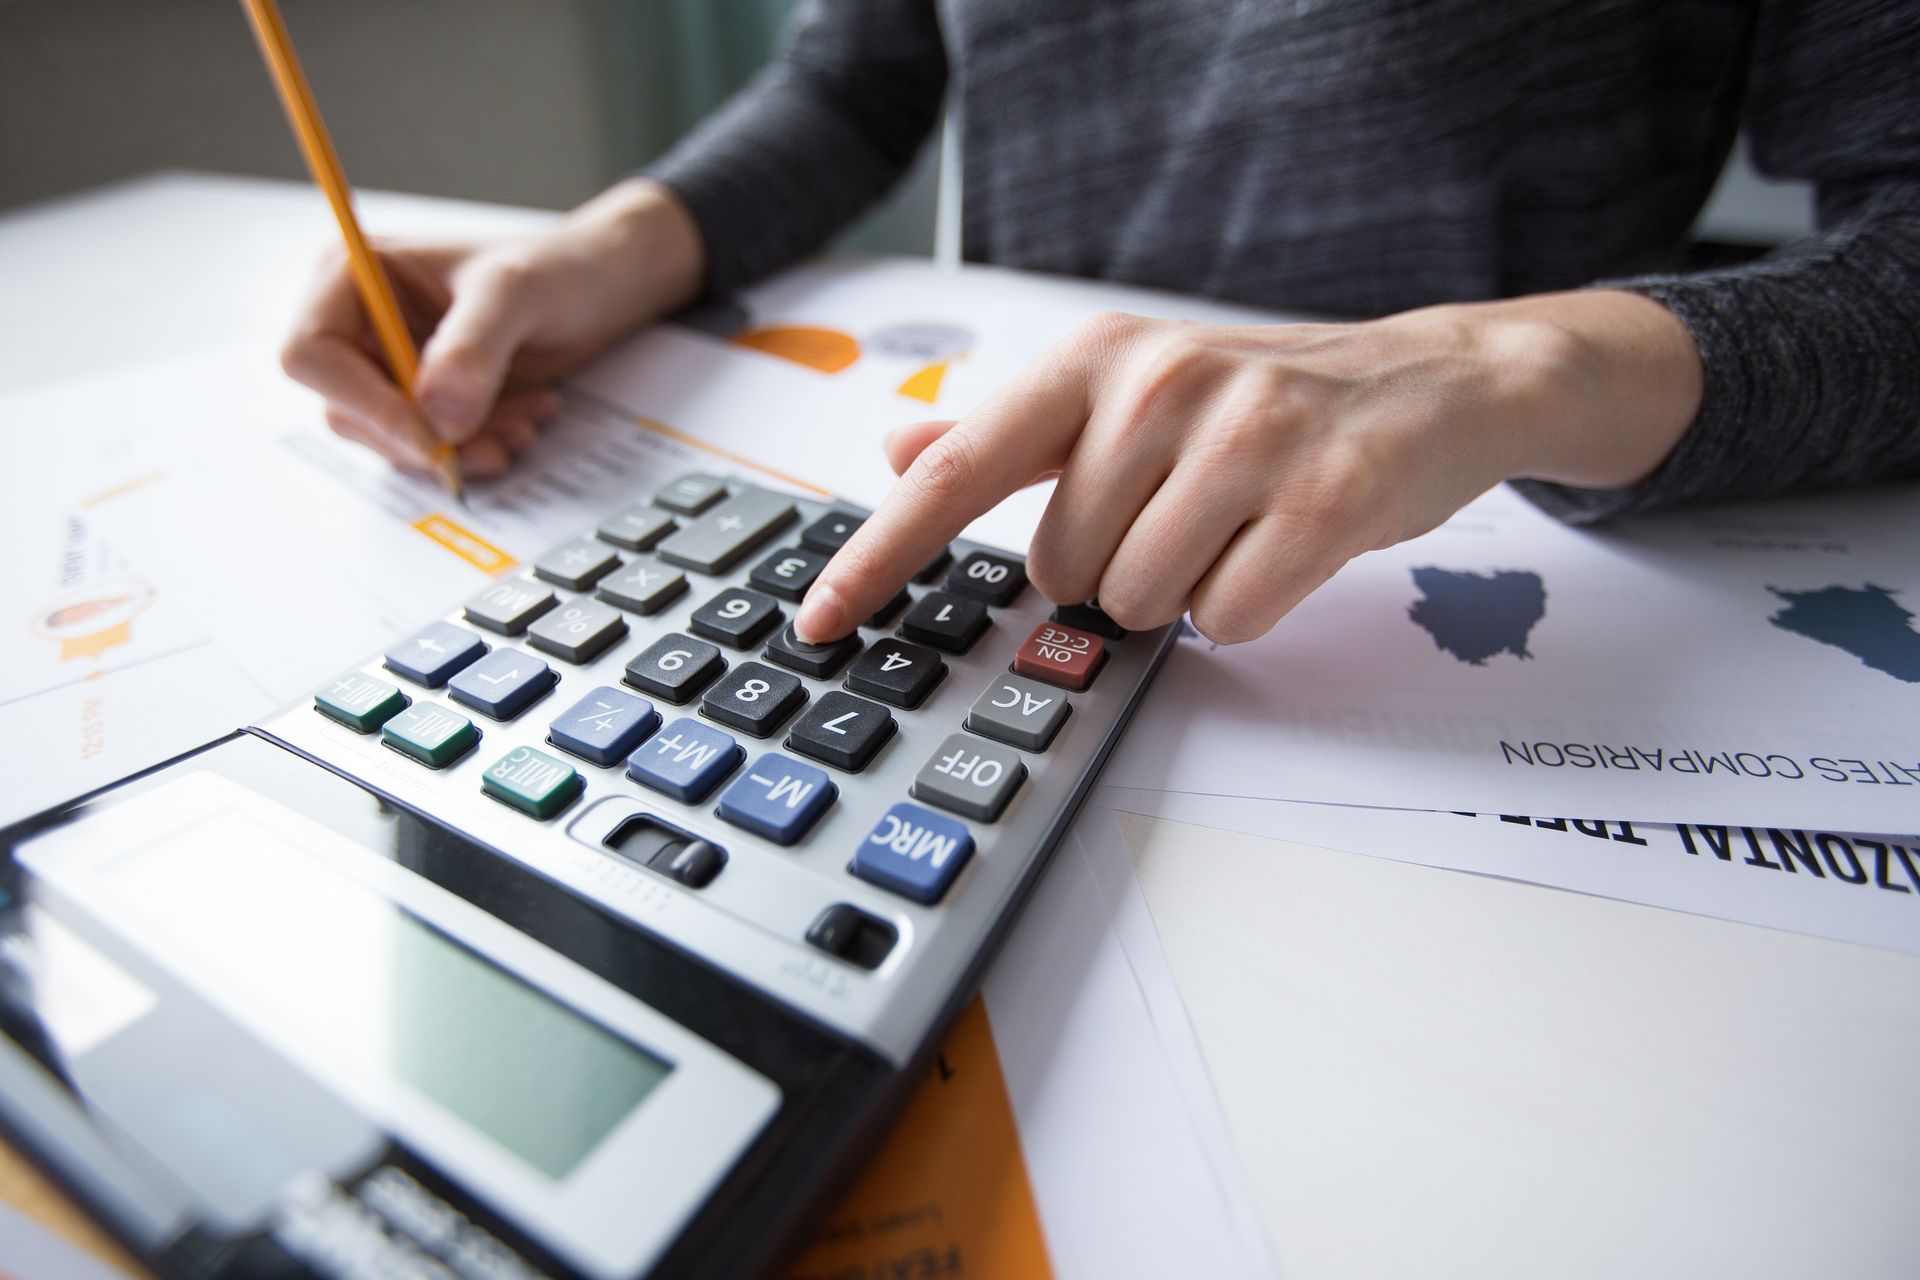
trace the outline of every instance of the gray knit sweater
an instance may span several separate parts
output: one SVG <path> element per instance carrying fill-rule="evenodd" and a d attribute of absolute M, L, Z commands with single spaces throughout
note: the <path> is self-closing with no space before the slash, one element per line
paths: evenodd
<path fill-rule="evenodd" d="M 949 80 L 957 90 L 964 130 L 964 253 L 969 259 L 1193 291 L 1242 302 L 1364 315 L 1607 282 L 1655 297 L 1685 322 L 1705 359 L 1706 391 L 1699 419 L 1667 464 L 1635 491 L 1600 492 L 1524 483 L 1528 495 L 1567 519 L 1920 472 L 1920 0 L 920 0 L 811 0 L 784 51 L 752 84 L 651 170 L 683 196 L 707 240 L 711 289 L 724 293 L 814 250 L 895 184 L 932 128 Z M 1762 171 L 1816 182 L 1819 231 L 1740 269 L 1673 274 L 1686 234 L 1743 122 Z"/>

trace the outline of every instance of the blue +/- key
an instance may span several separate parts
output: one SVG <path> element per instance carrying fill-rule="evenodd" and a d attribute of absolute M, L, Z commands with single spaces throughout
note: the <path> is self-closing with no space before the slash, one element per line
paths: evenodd
<path fill-rule="evenodd" d="M 625 756 L 659 725 L 660 717 L 650 702 L 627 692 L 607 686 L 599 686 L 551 722 L 548 740 L 555 746 L 599 765 L 610 765 Z"/>
<path fill-rule="evenodd" d="M 974 842 L 967 828 L 957 821 L 905 802 L 894 804 L 872 829 L 856 851 L 849 869 L 858 877 L 921 904 L 932 905 L 941 900 L 974 851 Z"/>
<path fill-rule="evenodd" d="M 507 720 L 519 714 L 557 683 L 558 678 L 544 661 L 512 648 L 500 648 L 464 669 L 448 681 L 448 691 L 453 700 L 498 720 Z"/>
<path fill-rule="evenodd" d="M 487 645 L 477 636 L 461 627 L 444 621 L 431 624 L 390 648 L 385 654 L 385 667 L 427 688 L 441 688 L 452 675 L 475 661 L 487 651 Z"/>
<path fill-rule="evenodd" d="M 682 717 L 672 722 L 632 753 L 627 762 L 627 774 L 635 781 L 685 803 L 700 803 L 735 766 L 745 754 L 731 736 L 694 718 Z"/>
<path fill-rule="evenodd" d="M 772 752 L 760 756 L 726 791 L 716 811 L 719 818 L 782 845 L 792 845 L 803 836 L 833 802 L 838 790 L 824 771 Z"/>

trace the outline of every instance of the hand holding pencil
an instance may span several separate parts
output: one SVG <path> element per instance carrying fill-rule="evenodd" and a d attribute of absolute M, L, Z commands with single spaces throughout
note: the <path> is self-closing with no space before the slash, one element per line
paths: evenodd
<path fill-rule="evenodd" d="M 502 473 L 559 406 L 552 385 L 623 333 L 692 300 L 704 275 L 704 250 L 691 217 L 673 194 L 644 179 L 620 183 L 536 236 L 493 242 L 442 242 L 372 247 L 359 230 L 343 174 L 272 0 L 243 0 L 310 166 L 340 221 L 344 247 L 329 253 L 281 355 L 286 373 L 324 396 L 331 429 L 412 470 L 439 472 L 457 495 L 461 476 L 481 480 Z"/>

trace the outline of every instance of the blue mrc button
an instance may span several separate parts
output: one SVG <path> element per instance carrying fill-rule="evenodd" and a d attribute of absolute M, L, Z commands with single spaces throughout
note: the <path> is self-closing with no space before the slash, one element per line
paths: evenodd
<path fill-rule="evenodd" d="M 850 868 L 853 874 L 869 882 L 921 904 L 931 905 L 940 901 L 974 852 L 974 841 L 965 825 L 910 803 L 895 803 L 882 817 L 856 851 Z"/>
<path fill-rule="evenodd" d="M 627 762 L 627 775 L 641 784 L 686 803 L 699 803 L 738 763 L 744 752 L 731 736 L 688 716 L 671 722 L 632 753 Z"/>
<path fill-rule="evenodd" d="M 836 798 L 837 790 L 824 771 L 769 751 L 755 760 L 744 775 L 730 785 L 715 813 L 723 820 L 785 846 L 799 841 Z"/>

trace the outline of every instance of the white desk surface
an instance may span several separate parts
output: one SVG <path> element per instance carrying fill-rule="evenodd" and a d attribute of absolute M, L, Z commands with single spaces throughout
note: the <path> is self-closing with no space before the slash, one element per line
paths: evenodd
<path fill-rule="evenodd" d="M 1908 1203 L 1920 1176 L 1920 961 L 1898 955 L 1529 886 L 1141 819 L 1121 824 L 1256 1198 L 1288 1276 L 1912 1276 L 1920 1273 L 1920 1220 Z M 0 392 L 281 332 L 331 227 L 318 195 L 299 185 L 169 174 L 0 217 Z M 376 193 L 361 202 L 371 230 L 403 234 L 478 234 L 526 229 L 546 215 Z"/>

